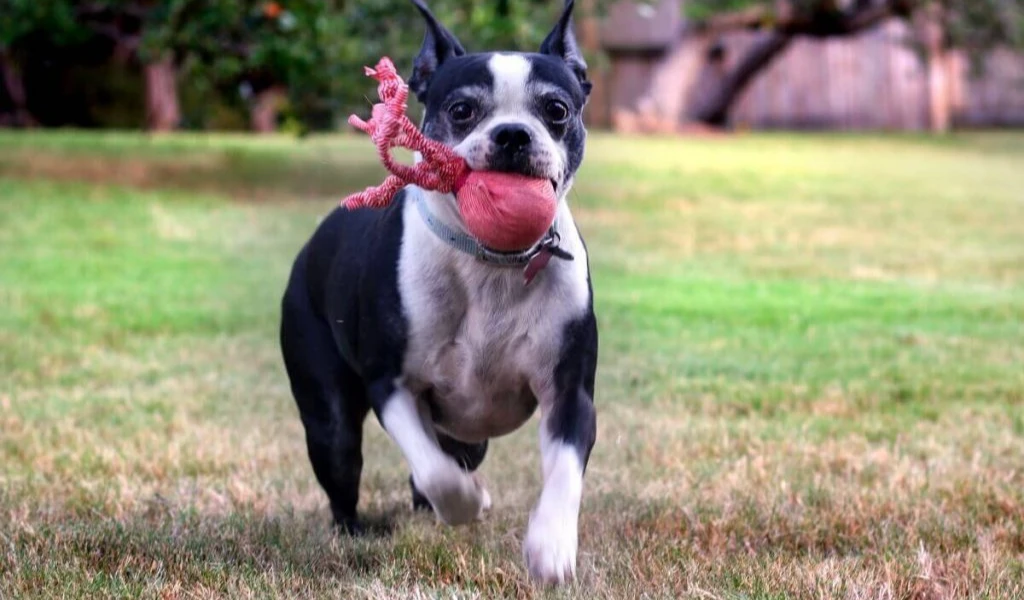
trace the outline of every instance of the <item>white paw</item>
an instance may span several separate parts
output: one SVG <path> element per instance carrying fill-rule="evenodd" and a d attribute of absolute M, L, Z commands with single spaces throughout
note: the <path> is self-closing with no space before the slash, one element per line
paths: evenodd
<path fill-rule="evenodd" d="M 482 508 L 482 512 L 487 512 L 491 510 L 492 506 L 492 500 L 490 495 L 486 488 L 484 488 L 480 481 L 474 476 L 477 481 L 477 483 L 481 490 L 483 495 Z"/>
<path fill-rule="evenodd" d="M 429 501 L 440 520 L 449 525 L 461 525 L 481 519 L 484 512 L 490 508 L 491 499 L 489 494 L 475 477 L 463 471 L 454 462 L 449 466 L 435 470 L 421 482 L 416 482 L 417 487 Z"/>
<path fill-rule="evenodd" d="M 574 519 L 559 519 L 542 517 L 537 510 L 531 517 L 523 549 L 525 561 L 531 578 L 545 585 L 557 585 L 571 581 L 575 575 L 577 547 L 577 525 Z"/>

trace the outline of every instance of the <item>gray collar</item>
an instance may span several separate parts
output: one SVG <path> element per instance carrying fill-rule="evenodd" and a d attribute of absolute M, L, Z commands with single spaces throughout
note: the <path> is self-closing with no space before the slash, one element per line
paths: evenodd
<path fill-rule="evenodd" d="M 485 247 L 474 238 L 468 234 L 450 227 L 430 211 L 424 194 L 415 194 L 415 201 L 420 215 L 430 231 L 439 239 L 451 247 L 464 253 L 468 254 L 485 263 L 506 267 L 525 267 L 545 247 L 553 243 L 557 246 L 558 235 L 553 225 L 544 238 L 528 250 L 507 253 L 494 251 Z"/>

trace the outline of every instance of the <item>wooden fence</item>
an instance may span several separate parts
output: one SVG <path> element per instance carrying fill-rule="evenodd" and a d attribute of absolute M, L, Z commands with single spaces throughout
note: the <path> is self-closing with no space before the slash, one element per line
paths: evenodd
<path fill-rule="evenodd" d="M 746 128 L 919 130 L 929 128 L 931 95 L 929 73 L 924 59 L 912 46 L 912 31 L 903 21 L 894 20 L 851 39 L 798 39 L 751 84 L 731 112 L 732 125 Z M 759 34 L 746 32 L 732 33 L 713 40 L 680 33 L 672 43 L 659 49 L 637 43 L 643 34 L 632 14 L 628 25 L 606 24 L 606 30 L 633 31 L 628 44 L 615 39 L 605 47 L 612 61 L 606 88 L 612 122 L 622 129 L 672 129 L 690 122 L 697 106 L 744 54 Z M 975 127 L 1024 126 L 1024 55 L 1002 50 L 989 55 L 981 71 L 975 72 L 964 55 L 949 52 L 940 67 L 954 125 Z M 715 47 L 717 58 L 712 60 L 710 48 Z M 665 38 L 660 28 L 658 38 Z"/>

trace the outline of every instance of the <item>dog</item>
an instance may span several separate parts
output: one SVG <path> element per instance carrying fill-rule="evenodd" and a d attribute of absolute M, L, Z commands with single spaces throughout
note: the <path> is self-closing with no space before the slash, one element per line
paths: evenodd
<path fill-rule="evenodd" d="M 539 406 L 543 488 L 529 521 L 522 548 L 530 577 L 545 584 L 563 583 L 575 577 L 579 514 L 585 469 L 596 437 L 594 391 L 598 338 L 587 252 L 566 200 L 583 157 L 586 133 L 581 115 L 591 89 L 586 65 L 573 34 L 571 0 L 537 53 L 469 53 L 420 0 L 412 0 L 427 25 L 423 46 L 415 59 L 409 87 L 426 109 L 421 127 L 426 136 L 451 146 L 473 169 L 516 173 L 550 180 L 558 198 L 557 216 L 545 238 L 518 252 L 498 252 L 480 245 L 466 231 L 453 196 L 406 186 L 387 209 L 337 209 L 324 220 L 296 257 L 282 303 L 280 342 L 290 384 L 304 427 L 308 452 L 316 478 L 326 492 L 336 525 L 351 534 L 362 531 L 357 515 L 363 422 L 371 409 L 408 462 L 414 507 L 434 510 L 440 521 L 453 525 L 479 520 L 492 502 L 474 472 L 484 459 L 489 439 L 507 434 L 524 424 Z M 528 285 L 524 284 L 523 268 L 545 251 L 553 256 Z"/>

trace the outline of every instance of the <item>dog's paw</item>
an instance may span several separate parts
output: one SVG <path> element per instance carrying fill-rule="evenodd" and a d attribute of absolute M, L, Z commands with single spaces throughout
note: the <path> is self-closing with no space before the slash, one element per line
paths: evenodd
<path fill-rule="evenodd" d="M 481 519 L 485 511 L 489 510 L 491 503 L 490 495 L 483 487 L 476 477 L 463 471 L 453 463 L 451 468 L 439 469 L 427 476 L 422 483 L 417 482 L 417 486 L 429 502 L 440 520 L 449 525 L 461 525 Z"/>
<path fill-rule="evenodd" d="M 336 519 L 334 522 L 334 529 L 340 534 L 355 537 L 362 537 L 367 534 L 366 526 L 357 519 L 353 517 L 351 518 Z"/>
<path fill-rule="evenodd" d="M 490 511 L 492 507 L 492 499 L 489 493 L 476 476 L 474 474 L 474 479 L 477 479 L 477 483 L 482 491 L 483 497 L 481 519 L 484 513 L 486 513 Z"/>
<path fill-rule="evenodd" d="M 575 576 L 577 545 L 577 526 L 574 520 L 566 519 L 555 519 L 540 515 L 539 511 L 531 516 L 526 538 L 523 547 L 524 558 L 531 578 L 536 581 L 545 585 L 559 585 L 571 581 Z"/>

